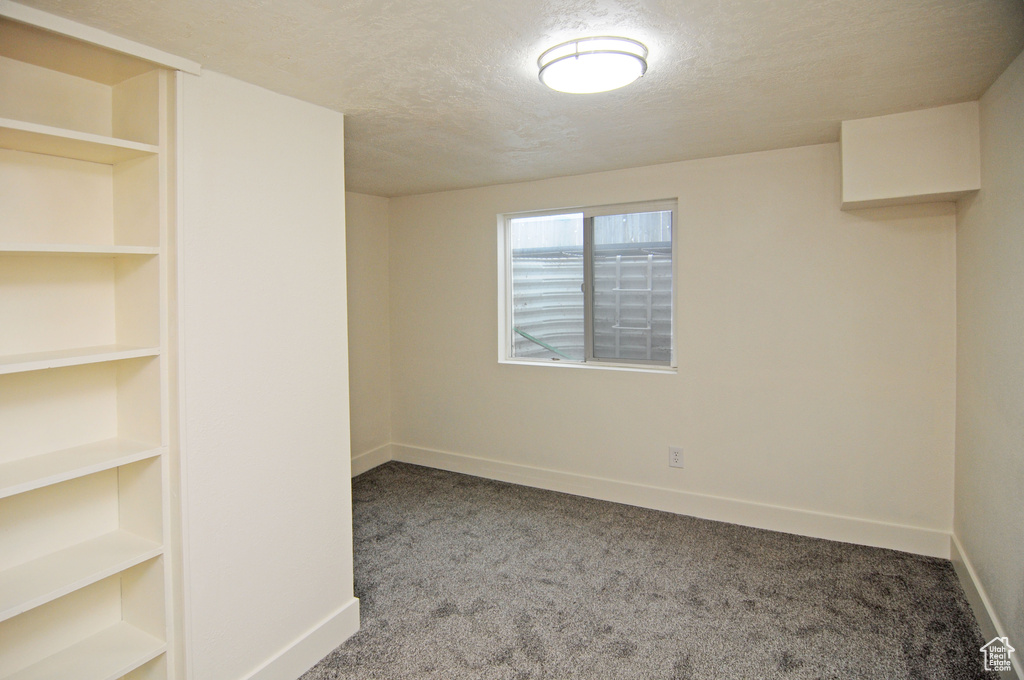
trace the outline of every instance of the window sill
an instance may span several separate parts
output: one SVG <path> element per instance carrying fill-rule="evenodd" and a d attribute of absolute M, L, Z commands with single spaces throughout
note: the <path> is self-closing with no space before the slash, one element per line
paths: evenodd
<path fill-rule="evenodd" d="M 499 364 L 527 366 L 570 368 L 589 370 L 618 371 L 658 374 L 678 374 L 678 369 L 674 366 L 654 366 L 624 363 L 598 362 L 557 361 L 549 359 L 544 360 L 522 359 L 511 359 L 503 358 L 499 360 Z"/>

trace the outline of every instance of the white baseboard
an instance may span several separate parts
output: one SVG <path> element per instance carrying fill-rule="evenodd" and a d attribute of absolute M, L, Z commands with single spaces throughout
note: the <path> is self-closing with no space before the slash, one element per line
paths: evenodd
<path fill-rule="evenodd" d="M 359 600 L 353 597 L 349 602 L 305 633 L 246 677 L 245 680 L 295 680 L 359 630 Z"/>
<path fill-rule="evenodd" d="M 355 477 L 361 474 L 392 460 L 391 444 L 389 443 L 378 447 L 369 451 L 361 453 L 353 457 L 351 461 L 351 476 Z"/>
<path fill-rule="evenodd" d="M 399 444 L 391 444 L 391 455 L 393 460 L 598 499 L 769 530 L 895 550 L 948 559 L 950 555 L 950 534 L 943 531 L 893 524 L 750 502 L 543 469 Z"/>
<path fill-rule="evenodd" d="M 996 614 L 971 562 L 955 533 L 951 537 L 951 560 L 967 599 L 973 611 L 986 641 L 1006 636 L 1006 632 Z M 1014 672 L 1002 672 L 999 676 L 1004 680 L 1024 680 L 1024 664 L 1020 663 L 1024 649 L 1011 655 Z M 1015 640 L 1010 640 L 1020 648 L 1022 643 Z"/>

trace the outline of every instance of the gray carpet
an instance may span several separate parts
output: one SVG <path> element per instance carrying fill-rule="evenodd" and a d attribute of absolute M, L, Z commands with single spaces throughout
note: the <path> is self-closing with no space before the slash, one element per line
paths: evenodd
<path fill-rule="evenodd" d="M 437 678 L 493 679 L 876 678 L 986 678 L 980 658 L 981 635 L 949 561 L 748 528 L 566 495 L 398 463 L 390 463 L 353 479 L 356 595 L 361 598 L 362 630 L 304 675 L 301 680 Z"/>

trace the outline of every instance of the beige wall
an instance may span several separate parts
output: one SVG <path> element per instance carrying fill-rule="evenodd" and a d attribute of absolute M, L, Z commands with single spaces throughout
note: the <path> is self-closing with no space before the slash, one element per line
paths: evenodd
<path fill-rule="evenodd" d="M 955 367 L 955 207 L 950 203 L 840 212 L 838 145 L 830 144 L 518 184 L 390 199 L 392 427 L 397 457 L 424 461 L 439 453 L 485 460 L 476 469 L 495 464 L 518 466 L 517 480 L 545 485 L 550 471 L 628 483 L 640 503 L 669 491 L 690 499 L 735 500 L 747 505 L 747 517 L 770 516 L 779 506 L 838 524 L 852 519 L 862 542 L 881 542 L 876 531 L 919 529 L 928 537 L 926 552 L 947 552 L 952 519 Z M 497 364 L 496 213 L 678 197 L 677 321 L 678 375 L 666 375 Z M 667 446 L 685 447 L 686 469 L 668 469 Z"/>
<path fill-rule="evenodd" d="M 343 124 L 342 115 L 207 71 L 200 77 L 183 75 L 183 202 L 179 242 L 181 353 L 181 410 L 187 658 L 192 680 L 267 680 L 296 677 L 358 628 L 358 603 L 353 597 L 346 333 Z"/>
<path fill-rule="evenodd" d="M 958 313 L 956 474 L 955 497 L 955 534 L 974 569 L 978 584 L 988 596 L 990 609 L 1020 651 L 1024 638 L 1024 440 L 1024 214 L 1024 56 L 1019 56 L 981 99 L 982 189 L 974 198 L 960 202 L 957 243 Z"/>
<path fill-rule="evenodd" d="M 351 446 L 353 459 L 368 454 L 388 445 L 391 439 L 389 294 L 388 199 L 350 192 L 346 196 L 346 237 L 348 257 L 348 284 L 349 374 L 351 398 Z"/>

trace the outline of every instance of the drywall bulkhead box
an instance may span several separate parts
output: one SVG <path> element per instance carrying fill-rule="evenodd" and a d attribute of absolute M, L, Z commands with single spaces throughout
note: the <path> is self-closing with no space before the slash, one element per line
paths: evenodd
<path fill-rule="evenodd" d="M 841 122 L 842 210 L 939 201 L 952 201 L 980 188 L 980 135 L 978 102 L 968 102 L 929 109 Z"/>

